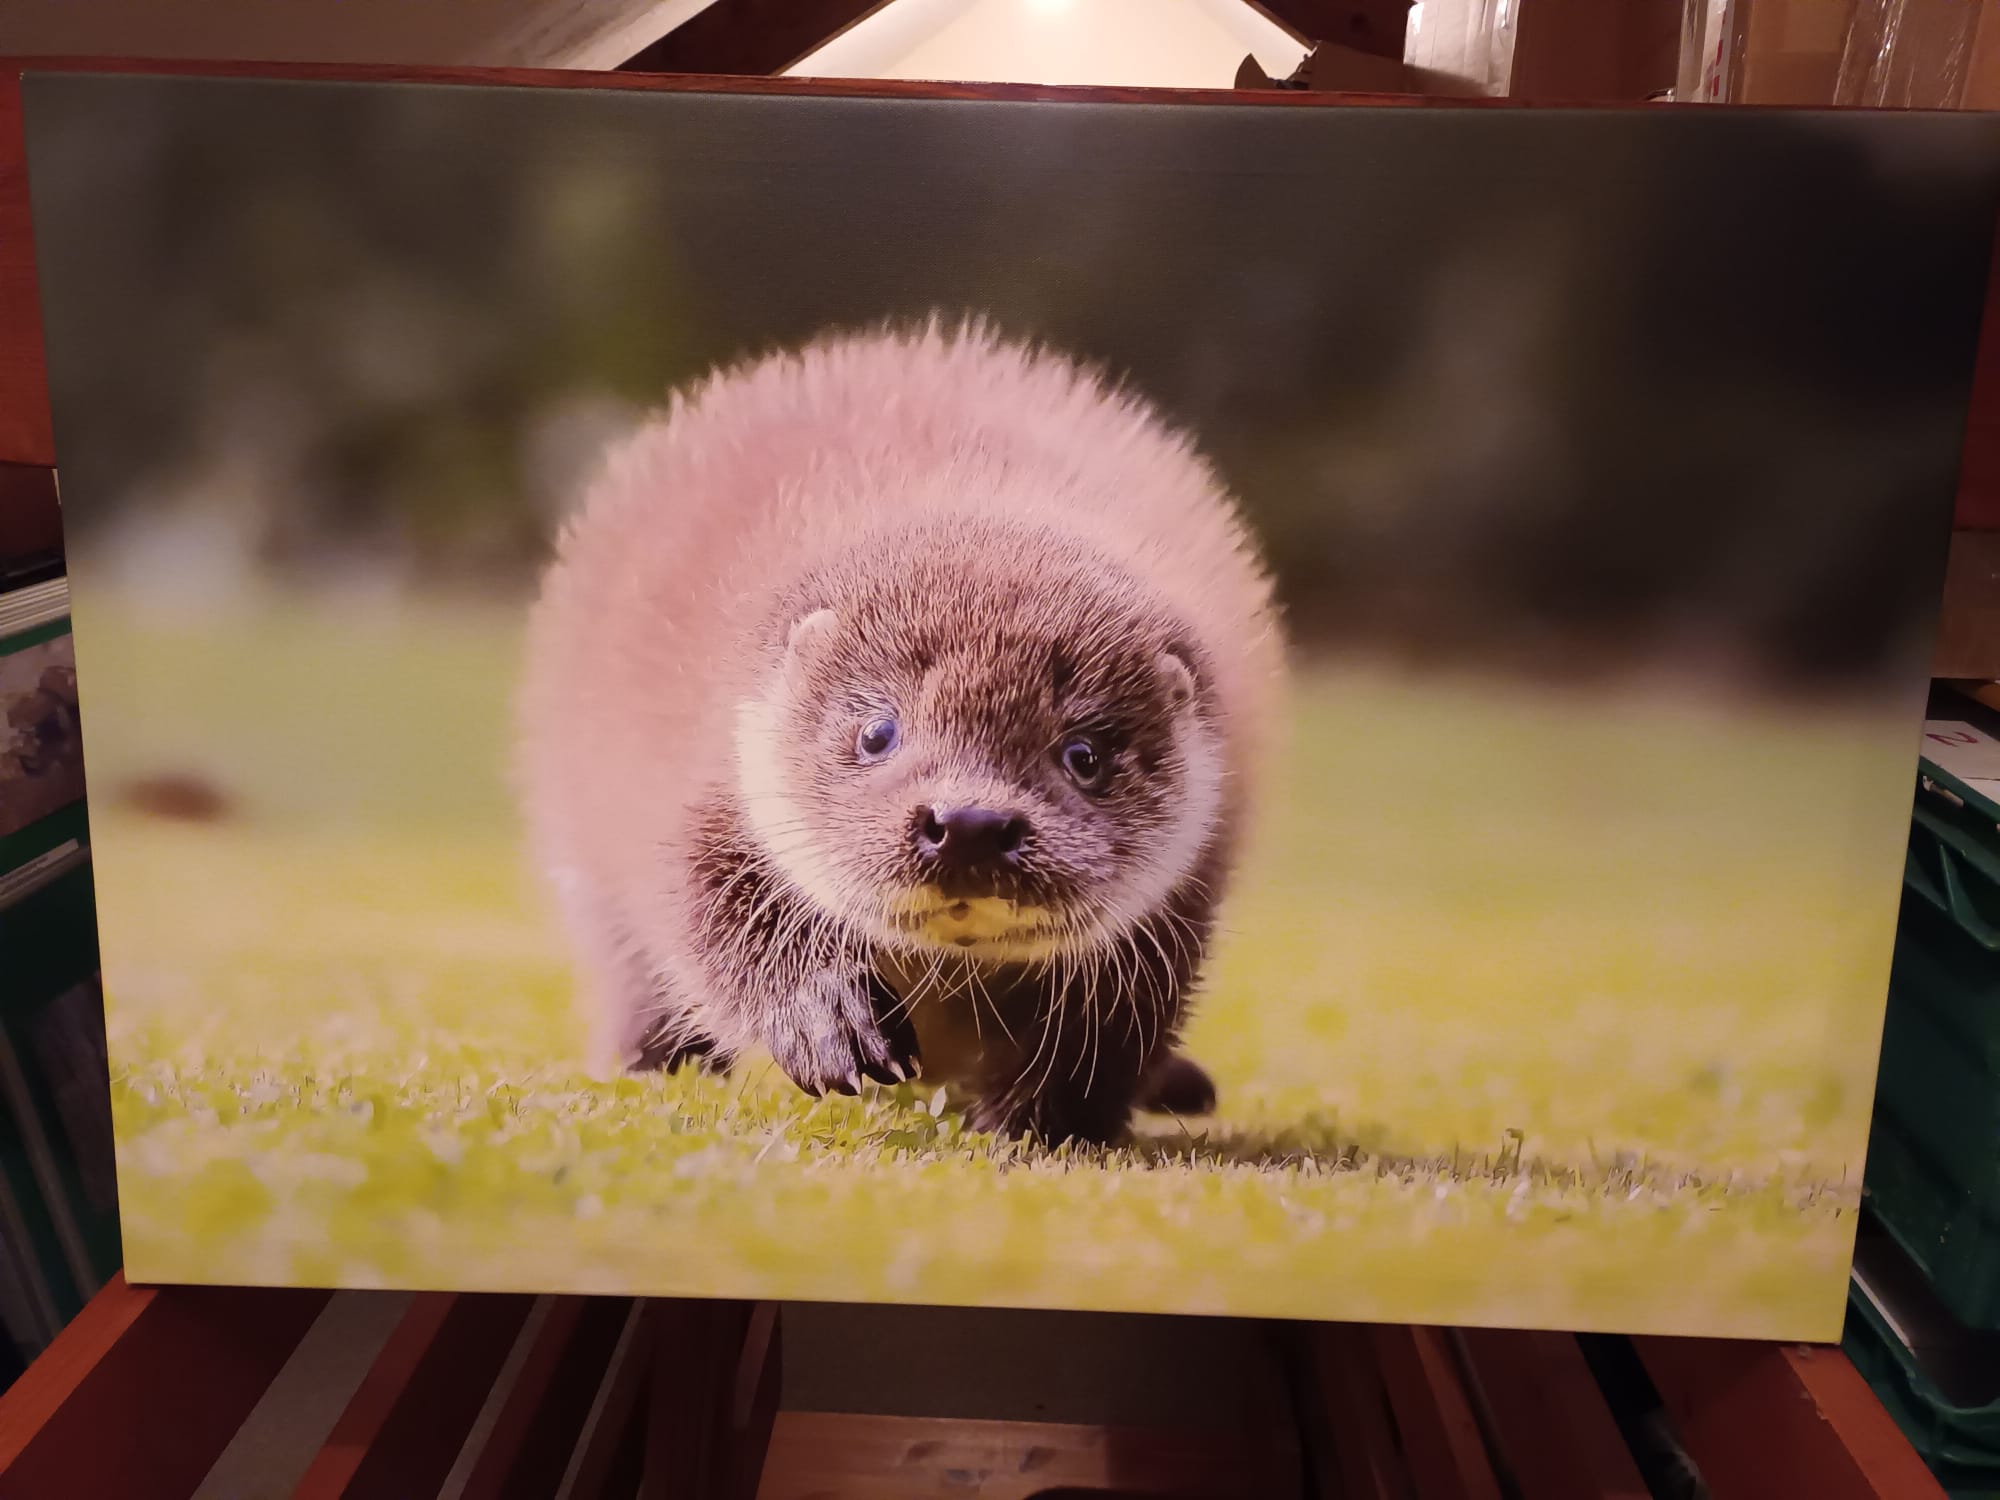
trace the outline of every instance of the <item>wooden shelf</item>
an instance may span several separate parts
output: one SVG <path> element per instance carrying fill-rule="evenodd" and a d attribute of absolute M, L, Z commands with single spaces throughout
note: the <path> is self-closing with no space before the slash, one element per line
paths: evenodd
<path fill-rule="evenodd" d="M 343 1379 L 332 1339 L 364 1294 L 255 1289 L 130 1287 L 118 1277 L 0 1400 L 0 1500 L 42 1500 L 58 1494 L 181 1500 L 216 1491 L 211 1472 L 302 1500 L 725 1497 L 731 1500 L 891 1500 L 961 1493 L 987 1500 L 1052 1500 L 1065 1493 L 1167 1500 L 1501 1500 L 1645 1500 L 1641 1468 L 1577 1339 L 1569 1334 L 1347 1325 L 1261 1325 L 1290 1380 L 1257 1421 L 1080 1423 L 792 1409 L 781 1403 L 784 1310 L 772 1304 L 422 1293 L 409 1299 L 318 1421 L 291 1422 L 289 1449 L 269 1434 L 284 1427 L 280 1384 L 309 1408 Z M 1839 1350 L 1647 1337 L 1630 1343 L 1660 1393 L 1666 1425 L 1718 1500 L 1810 1493 L 1825 1500 L 1923 1500 L 1943 1493 Z M 899 1309 L 846 1309 L 841 1348 L 820 1351 L 822 1382 L 898 1355 Z M 1176 1377 L 1197 1399 L 1226 1406 L 1231 1395 L 1191 1367 Z M 1085 1330 L 1089 1315 L 1038 1315 L 1056 1347 Z"/>

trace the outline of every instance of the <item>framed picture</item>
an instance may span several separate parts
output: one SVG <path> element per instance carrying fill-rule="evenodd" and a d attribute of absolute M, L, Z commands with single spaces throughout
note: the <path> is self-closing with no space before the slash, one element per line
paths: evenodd
<path fill-rule="evenodd" d="M 1857 1211 L 1934 616 L 2000 198 L 2000 119 L 1973 116 L 1123 103 L 31 74 L 24 83 L 33 210 L 68 541 L 127 1268 L 135 1279 L 988 1304 L 1825 1339 L 1839 1332 Z"/>

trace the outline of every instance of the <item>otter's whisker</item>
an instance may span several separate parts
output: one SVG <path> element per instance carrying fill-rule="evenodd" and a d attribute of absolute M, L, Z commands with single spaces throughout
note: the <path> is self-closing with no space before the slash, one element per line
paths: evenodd
<path fill-rule="evenodd" d="M 1090 1033 L 1090 1064 L 1085 1084 L 1085 1093 L 1089 1094 L 1094 1088 L 1103 1029 L 1105 1008 L 1097 1004 L 1093 993 L 1086 1020 Z M 1111 1000 L 1115 1006 L 1116 998 L 1115 993 Z"/>
<path fill-rule="evenodd" d="M 1152 946 L 1159 959 L 1161 967 L 1161 985 L 1163 989 L 1172 982 L 1175 975 L 1175 963 L 1168 955 L 1155 925 L 1150 923 L 1141 925 L 1138 931 Z M 1137 1009 L 1136 985 L 1134 999 L 1135 1013 Z M 1152 1050 L 1149 1044 L 1147 1051 Z"/>
<path fill-rule="evenodd" d="M 984 998 L 993 1018 L 1010 1045 L 1015 1045 L 1015 1039 L 1000 1007 L 986 988 L 984 977 L 980 976 L 977 986 L 979 998 Z M 975 1018 L 977 1013 L 977 1007 L 975 1003 Z"/>

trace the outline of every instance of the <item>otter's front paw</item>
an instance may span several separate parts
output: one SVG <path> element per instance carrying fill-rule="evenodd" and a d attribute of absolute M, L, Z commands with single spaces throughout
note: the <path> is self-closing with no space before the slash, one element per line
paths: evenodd
<path fill-rule="evenodd" d="M 916 1038 L 902 1002 L 871 976 L 823 972 L 806 980 L 777 1011 L 766 1043 L 779 1066 L 799 1087 L 816 1097 L 828 1092 L 856 1094 L 863 1076 L 888 1085 L 918 1074 Z"/>

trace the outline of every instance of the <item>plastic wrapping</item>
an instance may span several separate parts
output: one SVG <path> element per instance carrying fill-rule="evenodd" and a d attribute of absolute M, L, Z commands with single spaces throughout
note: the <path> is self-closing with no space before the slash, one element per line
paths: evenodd
<path fill-rule="evenodd" d="M 1406 25 L 1404 61 L 1412 65 L 1453 75 L 1471 82 L 1488 95 L 1507 95 L 1511 85 L 1517 18 L 1521 0 L 1414 0 Z"/>
<path fill-rule="evenodd" d="M 1729 99 L 1737 47 L 1733 43 L 1733 25 L 1739 18 L 1737 0 L 1684 0 L 1679 68 L 1674 93 L 1676 100 L 1691 102 L 1723 102 Z"/>
<path fill-rule="evenodd" d="M 1857 0 L 1841 61 L 1834 102 L 1844 105 L 1911 108 L 1952 108 L 1964 105 L 1975 36 L 1981 23 L 1982 6 L 1962 0 Z"/>
<path fill-rule="evenodd" d="M 1832 103 L 1856 0 L 1686 0 L 1683 15 L 1681 64 L 1675 97 L 1694 101 L 1812 106 Z"/>
<path fill-rule="evenodd" d="M 1977 107 L 1982 101 L 1969 91 L 1979 67 L 2000 68 L 2000 36 L 1989 49 L 1995 57 L 1978 63 L 1981 25 L 2000 30 L 1985 6 L 1962 0 L 1684 0 L 1680 63 L 1674 97 L 1693 102 L 1929 108 Z"/>

